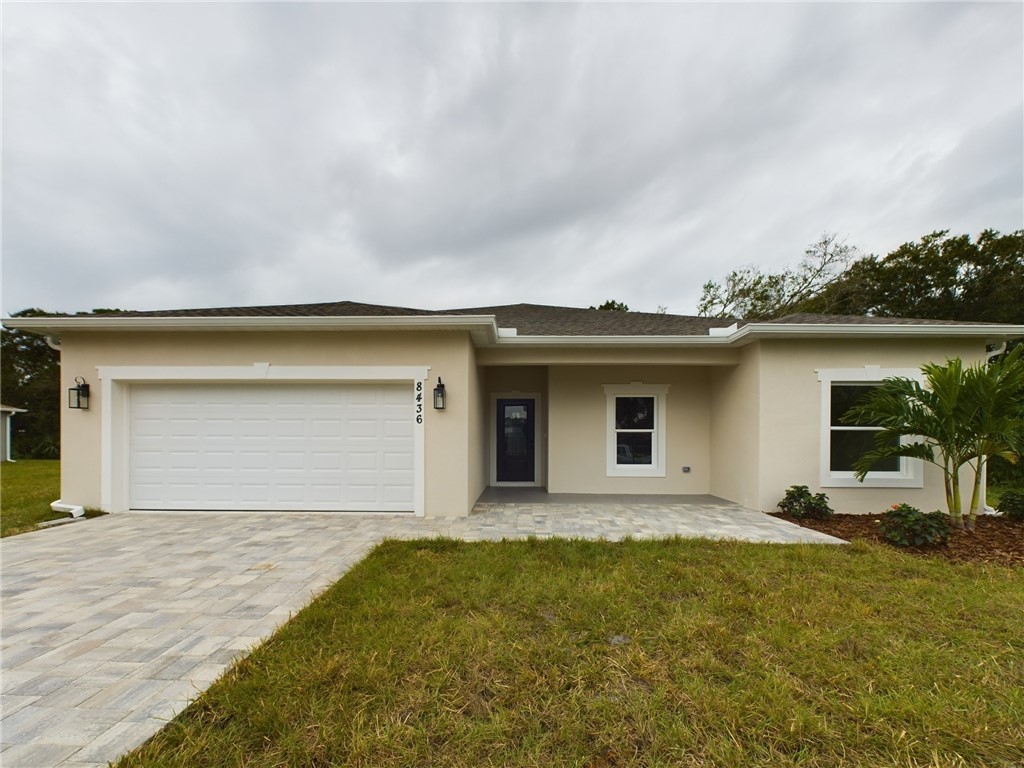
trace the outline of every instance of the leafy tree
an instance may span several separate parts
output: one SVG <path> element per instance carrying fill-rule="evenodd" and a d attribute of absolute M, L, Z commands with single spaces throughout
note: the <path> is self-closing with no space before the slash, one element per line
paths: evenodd
<path fill-rule="evenodd" d="M 27 409 L 26 413 L 18 414 L 13 422 L 12 439 L 14 455 L 26 458 L 55 458 L 59 456 L 60 434 L 60 377 L 59 368 L 60 354 L 48 346 L 43 336 L 5 328 L 0 333 L 0 393 L 5 404 Z M 26 309 L 13 314 L 12 317 L 31 317 L 52 314 L 39 309 Z"/>
<path fill-rule="evenodd" d="M 588 308 L 606 311 L 615 311 L 628 312 L 630 308 L 624 303 L 613 300 L 608 300 L 596 307 L 592 306 Z"/>
<path fill-rule="evenodd" d="M 848 411 L 843 420 L 848 423 L 883 427 L 875 433 L 875 448 L 863 455 L 854 465 L 858 479 L 863 480 L 877 461 L 896 456 L 918 458 L 937 465 L 943 469 L 947 508 L 954 526 L 964 528 L 959 470 L 966 465 L 975 471 L 968 526 L 972 530 L 980 502 L 982 472 L 989 457 L 998 456 L 1016 463 L 1024 446 L 1024 365 L 1019 348 L 989 366 L 982 363 L 966 368 L 958 357 L 944 364 L 927 364 L 921 368 L 927 384 L 901 377 L 887 379 L 858 405 Z"/>
<path fill-rule="evenodd" d="M 808 247 L 797 267 L 776 273 L 766 273 L 754 265 L 731 271 L 721 284 L 711 280 L 704 284 L 702 296 L 698 304 L 698 315 L 715 317 L 738 317 L 749 320 L 766 320 L 792 313 L 803 303 L 818 295 L 839 278 L 857 256 L 856 248 L 839 239 L 836 234 L 823 233 L 819 240 Z"/>
<path fill-rule="evenodd" d="M 870 256 L 852 263 L 842 275 L 799 304 L 796 311 L 822 313 L 1024 324 L 1024 229 L 1002 236 L 998 231 L 987 229 L 973 243 L 969 235 L 950 236 L 948 231 L 938 231 L 903 245 L 884 257 Z"/>

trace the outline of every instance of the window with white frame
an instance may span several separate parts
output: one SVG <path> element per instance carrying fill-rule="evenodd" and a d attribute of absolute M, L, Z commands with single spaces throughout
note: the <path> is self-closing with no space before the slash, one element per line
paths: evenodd
<path fill-rule="evenodd" d="M 920 460 L 901 457 L 893 457 L 876 462 L 861 484 L 855 476 L 854 463 L 865 453 L 876 447 L 875 436 L 882 428 L 874 425 L 853 425 L 845 422 L 844 417 L 850 409 L 861 402 L 887 378 L 898 377 L 921 379 L 918 369 L 887 369 L 868 367 L 857 369 L 829 369 L 817 371 L 822 386 L 821 437 L 821 487 L 923 487 L 923 468 Z"/>
<path fill-rule="evenodd" d="M 607 399 L 607 476 L 665 477 L 666 396 L 669 386 L 663 385 L 632 384 L 628 385 L 604 385 Z"/>

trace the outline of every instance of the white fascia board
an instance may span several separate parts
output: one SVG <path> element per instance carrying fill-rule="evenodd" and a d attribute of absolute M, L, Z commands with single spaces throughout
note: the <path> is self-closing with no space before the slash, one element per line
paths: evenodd
<path fill-rule="evenodd" d="M 806 324 L 752 323 L 741 328 L 728 339 L 738 347 L 756 340 L 770 338 L 983 338 L 988 342 L 1024 337 L 1024 325 L 980 324 L 972 325 L 924 324 Z"/>
<path fill-rule="evenodd" d="M 306 316 L 290 317 L 241 316 L 221 317 L 140 317 L 96 316 L 29 318 L 5 318 L 2 322 L 5 327 L 40 333 L 59 334 L 63 332 L 98 331 L 134 332 L 139 331 L 320 331 L 343 330 L 462 330 L 484 333 L 489 340 L 497 339 L 499 331 L 494 316 L 484 315 L 388 316 L 332 317 Z"/>
<path fill-rule="evenodd" d="M 546 347 L 740 347 L 761 339 L 782 338 L 800 339 L 807 338 L 982 338 L 988 342 L 1024 337 L 1024 326 L 969 326 L 892 324 L 869 326 L 857 324 L 795 325 L 750 324 L 726 334 L 720 333 L 704 336 L 521 336 L 514 337 L 500 336 L 492 346 Z"/>
<path fill-rule="evenodd" d="M 501 337 L 491 346 L 542 347 L 679 347 L 729 346 L 729 338 L 702 336 L 584 336 L 575 335 L 571 336 L 529 336 Z"/>

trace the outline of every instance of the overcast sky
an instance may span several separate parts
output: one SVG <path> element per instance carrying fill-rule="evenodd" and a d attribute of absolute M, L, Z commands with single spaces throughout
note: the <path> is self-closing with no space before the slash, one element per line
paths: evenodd
<path fill-rule="evenodd" d="M 103 307 L 146 309 L 349 300 L 429 308 L 528 302 L 586 307 L 612 297 L 640 310 L 693 314 L 704 282 L 748 263 L 772 270 L 793 263 L 822 232 L 837 232 L 865 252 L 883 254 L 936 229 L 1012 231 L 1024 227 L 1024 4 L 833 4 L 471 5 L 4 3 L 3 14 L 3 311 L 35 306 L 68 312 Z"/>

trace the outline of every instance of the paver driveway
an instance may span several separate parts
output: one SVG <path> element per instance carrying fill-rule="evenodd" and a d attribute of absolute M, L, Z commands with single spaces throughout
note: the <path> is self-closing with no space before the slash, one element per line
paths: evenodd
<path fill-rule="evenodd" d="M 425 520 L 399 515 L 318 515 L 123 513 L 1 540 L 3 574 L 1 763 L 5 768 L 102 765 L 145 740 L 225 670 L 225 665 L 266 636 L 350 567 L 382 538 L 448 535 L 471 540 L 554 535 L 617 539 L 623 536 L 703 535 L 769 541 L 838 541 L 729 504 L 715 507 L 684 505 L 481 505 L 479 514 L 448 520 Z"/>

